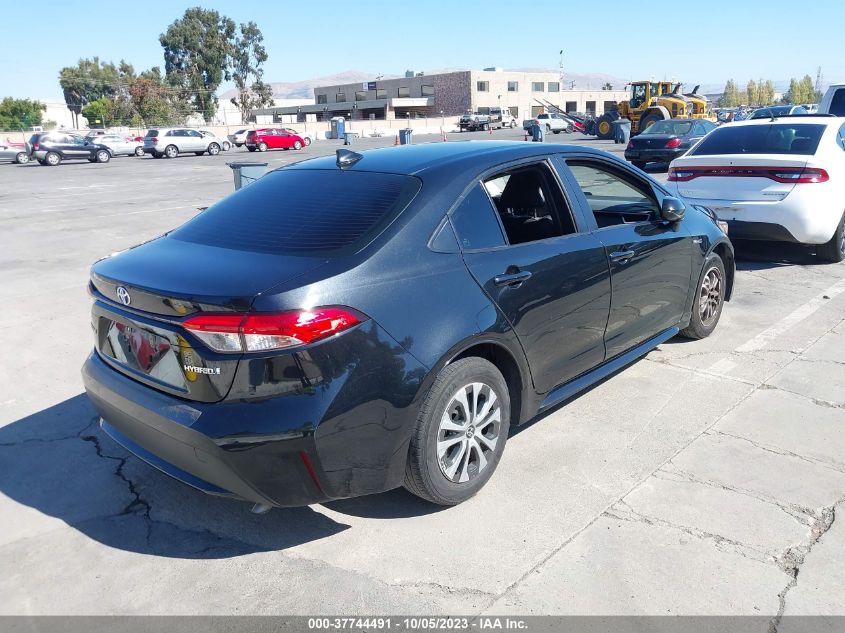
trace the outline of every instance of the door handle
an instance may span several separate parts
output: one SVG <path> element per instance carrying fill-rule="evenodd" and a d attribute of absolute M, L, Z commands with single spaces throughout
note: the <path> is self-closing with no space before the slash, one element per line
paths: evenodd
<path fill-rule="evenodd" d="M 520 271 L 518 272 L 501 274 L 494 277 L 494 284 L 499 287 L 508 286 L 518 286 L 527 280 L 532 276 L 532 273 L 528 271 Z"/>
<path fill-rule="evenodd" d="M 616 262 L 624 264 L 629 260 L 635 255 L 635 251 L 631 250 L 625 251 L 618 251 L 610 253 L 609 257 L 612 262 Z"/>

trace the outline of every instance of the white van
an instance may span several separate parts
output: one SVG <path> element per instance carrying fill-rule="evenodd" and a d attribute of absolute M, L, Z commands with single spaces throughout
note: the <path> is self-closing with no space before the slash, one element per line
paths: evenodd
<path fill-rule="evenodd" d="M 834 84 L 829 87 L 819 105 L 818 114 L 832 114 L 839 117 L 845 117 L 845 84 Z"/>

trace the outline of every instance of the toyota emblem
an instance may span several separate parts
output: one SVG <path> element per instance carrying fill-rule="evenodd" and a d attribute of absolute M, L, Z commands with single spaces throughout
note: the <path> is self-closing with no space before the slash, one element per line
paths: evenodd
<path fill-rule="evenodd" d="M 122 286 L 118 286 L 116 290 L 117 296 L 120 302 L 124 305 L 128 306 L 131 302 L 131 298 L 126 288 Z"/>

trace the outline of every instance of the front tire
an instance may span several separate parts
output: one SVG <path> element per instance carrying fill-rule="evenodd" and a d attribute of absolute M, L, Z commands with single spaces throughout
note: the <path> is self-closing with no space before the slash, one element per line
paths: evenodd
<path fill-rule="evenodd" d="M 310 146 L 311 142 L 312 142 L 310 138 L 307 137 L 303 139 L 303 140 L 305 147 Z"/>
<path fill-rule="evenodd" d="M 221 150 L 220 145 L 216 143 L 211 143 L 208 147 L 208 154 L 212 156 L 215 156 L 219 154 Z"/>
<path fill-rule="evenodd" d="M 826 243 L 817 247 L 816 251 L 818 257 L 828 262 L 835 263 L 841 262 L 845 257 L 845 213 L 844 213 L 831 239 Z"/>
<path fill-rule="evenodd" d="M 14 159 L 17 164 L 27 164 L 30 160 L 30 155 L 25 152 L 19 152 Z"/>
<path fill-rule="evenodd" d="M 134 155 L 137 157 L 143 157 L 145 154 L 144 148 L 140 146 L 136 147 L 134 151 Z"/>
<path fill-rule="evenodd" d="M 302 149 L 303 146 L 301 142 L 299 141 L 295 141 L 293 145 L 294 150 L 298 150 Z"/>
<path fill-rule="evenodd" d="M 410 443 L 404 486 L 412 493 L 433 503 L 449 506 L 458 504 L 475 495 L 489 480 L 497 466 L 505 447 L 510 424 L 510 401 L 508 387 L 501 373 L 493 364 L 483 358 L 469 357 L 452 362 L 441 371 L 424 399 Z"/>
<path fill-rule="evenodd" d="M 724 265 L 720 256 L 713 252 L 705 261 L 691 309 L 691 317 L 689 325 L 680 332 L 681 336 L 692 339 L 703 339 L 710 335 L 715 328 L 719 320 L 724 302 L 726 286 L 726 278 Z"/>
<path fill-rule="evenodd" d="M 110 161 L 111 156 L 109 152 L 105 150 L 98 150 L 95 155 L 94 160 L 98 163 L 106 163 Z"/>

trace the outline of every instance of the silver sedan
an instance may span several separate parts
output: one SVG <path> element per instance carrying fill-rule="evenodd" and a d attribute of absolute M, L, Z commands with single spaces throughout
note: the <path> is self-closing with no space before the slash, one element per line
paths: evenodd
<path fill-rule="evenodd" d="M 106 146 L 113 156 L 123 155 L 132 156 L 144 156 L 144 151 L 143 142 L 131 140 L 128 140 L 122 136 L 117 134 L 104 134 L 93 137 L 92 141 Z"/>
<path fill-rule="evenodd" d="M 10 161 L 20 164 L 25 164 L 29 162 L 30 157 L 26 147 L 22 144 L 13 144 L 6 142 L 0 142 L 0 162 Z"/>

